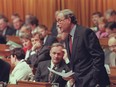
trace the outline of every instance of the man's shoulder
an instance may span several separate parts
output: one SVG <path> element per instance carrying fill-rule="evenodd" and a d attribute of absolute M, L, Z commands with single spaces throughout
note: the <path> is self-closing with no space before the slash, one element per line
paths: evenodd
<path fill-rule="evenodd" d="M 51 40 L 56 40 L 56 36 L 50 35 L 48 35 L 48 39 Z"/>
<path fill-rule="evenodd" d="M 45 60 L 47 61 L 42 61 L 38 64 L 41 65 L 42 65 L 50 63 L 51 60 Z"/>
<path fill-rule="evenodd" d="M 7 30 L 12 31 L 16 31 L 14 29 L 8 26 L 7 25 Z"/>
<path fill-rule="evenodd" d="M 79 25 L 77 25 L 76 30 L 77 33 L 81 35 L 86 34 L 84 33 L 89 33 L 93 32 L 90 28 Z"/>
<path fill-rule="evenodd" d="M 93 31 L 88 27 L 86 27 L 81 25 L 77 25 L 77 29 L 79 29 L 81 31 Z"/>
<path fill-rule="evenodd" d="M 50 46 L 43 45 L 42 49 L 45 50 L 50 50 Z"/>
<path fill-rule="evenodd" d="M 10 69 L 10 64 L 5 61 L 1 59 L 0 60 L 0 67 L 9 67 Z"/>

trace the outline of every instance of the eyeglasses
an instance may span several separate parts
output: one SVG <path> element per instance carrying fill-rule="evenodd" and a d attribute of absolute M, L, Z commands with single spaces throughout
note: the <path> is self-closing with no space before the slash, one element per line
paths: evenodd
<path fill-rule="evenodd" d="M 66 19 L 59 19 L 58 18 L 57 23 L 60 23 L 64 21 Z"/>
<path fill-rule="evenodd" d="M 116 45 L 113 45 L 108 47 L 111 49 L 116 47 Z"/>

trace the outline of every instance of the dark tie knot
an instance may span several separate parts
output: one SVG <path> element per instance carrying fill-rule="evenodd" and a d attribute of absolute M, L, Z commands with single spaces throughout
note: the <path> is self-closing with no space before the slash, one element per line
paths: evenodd
<path fill-rule="evenodd" d="M 72 37 L 71 33 L 70 35 L 69 33 L 69 37 Z"/>
<path fill-rule="evenodd" d="M 69 34 L 69 43 L 70 55 L 72 52 L 72 43 L 73 45 L 72 39 L 72 35 Z"/>
<path fill-rule="evenodd" d="M 72 38 L 72 35 L 69 34 L 68 36 L 69 40 Z"/>
<path fill-rule="evenodd" d="M 57 70 L 58 66 L 59 65 L 54 65 L 52 69 L 55 70 Z"/>

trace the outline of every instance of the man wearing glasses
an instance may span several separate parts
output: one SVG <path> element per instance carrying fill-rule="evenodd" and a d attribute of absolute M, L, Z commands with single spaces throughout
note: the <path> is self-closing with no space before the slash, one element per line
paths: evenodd
<path fill-rule="evenodd" d="M 95 34 L 92 30 L 81 26 L 77 24 L 77 20 L 74 14 L 71 10 L 67 9 L 63 9 L 65 10 L 60 11 L 57 16 L 56 21 L 57 19 L 58 27 L 60 28 L 61 32 L 67 32 L 69 34 L 65 41 L 66 48 L 68 53 L 68 57 L 70 61 L 70 68 L 75 72 L 74 76 L 72 76 L 68 78 L 63 78 L 67 80 L 68 80 L 72 78 L 76 79 L 75 80 L 75 87 L 109 87 L 110 82 L 104 66 L 104 53 Z"/>

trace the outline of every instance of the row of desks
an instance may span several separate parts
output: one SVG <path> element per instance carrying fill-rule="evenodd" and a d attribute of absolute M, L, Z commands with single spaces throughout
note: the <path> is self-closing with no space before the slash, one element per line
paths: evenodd
<path fill-rule="evenodd" d="M 0 44 L 0 57 L 6 57 L 10 55 L 10 53 L 9 46 L 5 44 Z M 101 38 L 103 39 L 99 39 L 99 41 L 101 45 L 101 46 L 106 47 L 108 47 L 108 38 Z M 18 37 L 12 37 L 14 36 L 10 37 L 12 36 L 8 37 L 11 38 L 8 40 L 12 40 L 18 43 L 21 43 L 19 42 L 21 41 L 18 42 L 19 38 L 18 40 Z M 14 40 L 17 39 L 16 41 Z"/>
<path fill-rule="evenodd" d="M 18 81 L 17 84 L 8 84 L 7 87 L 51 87 L 53 86 L 49 83 L 45 82 L 37 82 L 25 81 Z"/>
<path fill-rule="evenodd" d="M 24 81 L 20 81 L 19 80 L 18 85 L 9 84 L 7 87 L 51 87 L 51 84 L 47 83 L 43 83 L 39 82 L 40 83 L 34 82 L 28 82 Z M 10 51 L 6 49 L 10 49 L 8 48 L 10 47 L 4 44 L 0 44 L 0 57 L 4 57 L 4 59 L 6 61 L 10 63 L 11 64 L 10 62 L 10 59 L 5 59 L 7 57 L 10 55 Z M 106 47 L 108 47 L 108 38 L 101 38 L 103 39 L 99 39 L 99 41 L 101 45 L 101 46 Z M 116 74 L 113 74 L 109 75 L 111 83 L 114 84 L 111 86 L 114 87 L 113 85 L 116 84 Z M 116 69 L 115 68 L 111 69 L 114 70 L 111 72 L 116 73 Z M 10 37 L 10 39 L 14 39 L 14 40 L 17 38 Z M 13 68 L 11 70 L 15 67 L 11 65 L 11 67 Z"/>

